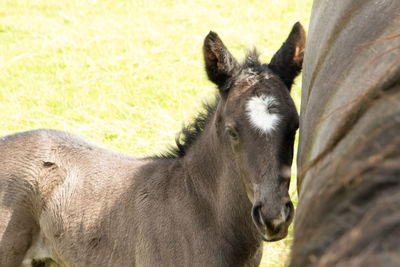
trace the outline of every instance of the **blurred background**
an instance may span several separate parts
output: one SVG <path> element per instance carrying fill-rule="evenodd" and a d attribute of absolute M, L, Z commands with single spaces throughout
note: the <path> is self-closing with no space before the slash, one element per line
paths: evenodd
<path fill-rule="evenodd" d="M 55 128 L 77 134 L 99 145 L 124 153 L 140 156 L 159 154 L 174 143 L 175 134 L 200 111 L 203 103 L 213 98 L 216 92 L 215 86 L 207 80 L 204 68 L 202 50 L 203 40 L 210 30 L 216 31 L 237 60 L 242 60 L 247 50 L 257 46 L 262 55 L 260 60 L 266 63 L 285 40 L 295 22 L 299 20 L 307 31 L 312 1 L 278 0 L 256 1 L 209 0 L 193 1 L 165 0 L 161 1 L 95 0 L 0 0 L 0 136 L 36 128 Z M 292 226 L 289 235 L 282 241 L 264 244 L 264 254 L 261 266 L 285 266 L 292 242 Z M 301 81 L 299 76 L 292 90 L 292 95 L 299 108 Z M 292 166 L 291 199 L 297 204 L 295 181 L 296 170 Z"/>

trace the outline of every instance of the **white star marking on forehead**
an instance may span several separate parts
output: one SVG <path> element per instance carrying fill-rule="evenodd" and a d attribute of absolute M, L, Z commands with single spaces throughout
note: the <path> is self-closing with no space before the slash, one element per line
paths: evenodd
<path fill-rule="evenodd" d="M 269 113 L 269 107 L 278 104 L 274 97 L 262 95 L 263 96 L 254 96 L 249 99 L 246 105 L 246 111 L 251 125 L 255 128 L 259 130 L 263 133 L 269 133 L 276 129 L 280 121 L 280 116 L 276 113 Z"/>

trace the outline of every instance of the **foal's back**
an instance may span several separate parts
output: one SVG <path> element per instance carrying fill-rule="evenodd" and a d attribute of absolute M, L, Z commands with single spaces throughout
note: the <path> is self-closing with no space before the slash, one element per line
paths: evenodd
<path fill-rule="evenodd" d="M 60 257 L 55 251 L 61 250 L 67 253 L 77 253 L 81 243 L 88 260 L 95 263 L 97 255 L 109 254 L 110 250 L 115 251 L 107 260 L 116 264 L 122 256 L 118 253 L 125 253 L 118 247 L 123 243 L 125 247 L 130 240 L 124 240 L 125 233 L 112 233 L 113 238 L 121 238 L 119 242 L 105 242 L 103 231 L 113 229 L 120 229 L 117 224 L 123 224 L 127 222 L 112 220 L 106 216 L 117 216 L 125 214 L 126 210 L 118 204 L 126 197 L 125 190 L 130 187 L 137 167 L 146 163 L 146 160 L 140 160 L 97 147 L 76 136 L 64 132 L 52 130 L 38 130 L 12 135 L 0 139 L 0 241 L 0 266 L 15 266 L 25 258 L 26 262 L 30 262 L 30 256 L 41 254 L 45 257 L 56 259 Z M 108 243 L 115 244 L 112 248 L 101 245 Z M 84 209 L 88 204 L 91 209 Z M 63 236 L 69 236 L 64 241 Z M 75 255 L 69 255 L 72 259 Z M 47 240 L 45 245 L 43 239 Z"/>

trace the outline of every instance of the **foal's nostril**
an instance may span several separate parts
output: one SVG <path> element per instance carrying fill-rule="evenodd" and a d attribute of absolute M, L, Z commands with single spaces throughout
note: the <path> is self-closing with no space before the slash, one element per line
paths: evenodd
<path fill-rule="evenodd" d="M 263 220 L 261 212 L 262 205 L 260 204 L 254 206 L 252 212 L 252 217 L 255 224 L 261 227 L 261 226 L 265 226 L 264 220 Z"/>
<path fill-rule="evenodd" d="M 291 201 L 287 201 L 285 205 L 283 209 L 284 209 L 283 216 L 284 214 L 283 218 L 284 216 L 285 221 L 287 221 L 291 215 L 292 212 L 294 208 L 292 203 Z"/>

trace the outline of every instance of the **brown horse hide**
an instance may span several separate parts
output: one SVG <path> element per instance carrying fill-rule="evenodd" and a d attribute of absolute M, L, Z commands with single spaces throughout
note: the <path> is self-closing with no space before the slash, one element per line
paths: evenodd
<path fill-rule="evenodd" d="M 298 163 L 299 170 L 298 183 L 299 200 L 295 219 L 294 242 L 290 266 L 381 266 L 400 266 L 400 0 L 357 0 L 323 1 L 314 1 L 303 67 L 302 100 L 300 120 L 300 135 Z"/>

